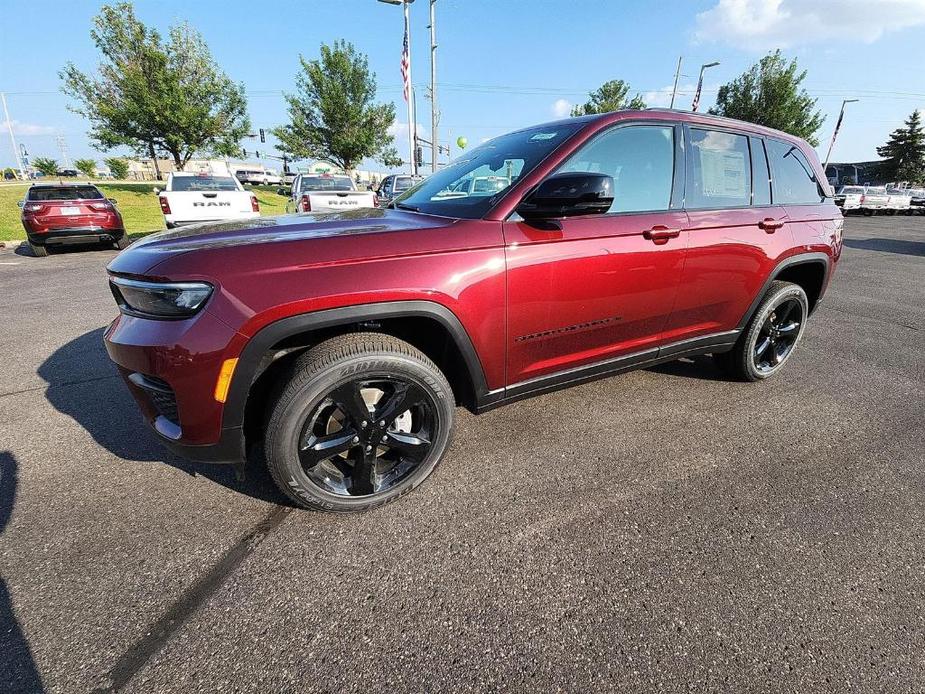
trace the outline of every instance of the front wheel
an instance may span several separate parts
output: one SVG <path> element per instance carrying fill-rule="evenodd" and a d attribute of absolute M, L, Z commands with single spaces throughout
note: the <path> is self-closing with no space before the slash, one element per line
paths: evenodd
<path fill-rule="evenodd" d="M 113 243 L 115 247 L 120 250 L 124 250 L 130 245 L 131 241 L 127 235 L 123 235 L 123 236 Z"/>
<path fill-rule="evenodd" d="M 732 351 L 714 356 L 718 365 L 731 376 L 745 381 L 756 381 L 768 378 L 777 372 L 790 357 L 802 336 L 809 311 L 808 299 L 802 287 L 792 283 L 774 280 Z"/>
<path fill-rule="evenodd" d="M 264 441 L 269 471 L 282 492 L 303 508 L 337 512 L 363 511 L 392 501 L 420 485 L 432 473 L 448 448 L 454 423 L 455 405 L 452 390 L 438 367 L 414 346 L 390 336 L 373 333 L 360 333 L 331 338 L 296 359 L 271 411 Z"/>

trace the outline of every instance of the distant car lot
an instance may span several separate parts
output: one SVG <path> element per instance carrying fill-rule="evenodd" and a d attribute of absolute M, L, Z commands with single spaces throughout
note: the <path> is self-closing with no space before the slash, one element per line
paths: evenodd
<path fill-rule="evenodd" d="M 102 272 L 115 251 L 65 252 L 37 260 L 22 252 L 0 251 L 0 318 L 6 327 L 0 357 L 0 577 L 0 690 L 87 691 L 98 687 L 136 691 L 241 690 L 295 691 L 550 690 L 918 690 L 925 689 L 922 549 L 925 538 L 925 365 L 922 355 L 925 303 L 925 218 L 849 217 L 844 252 L 835 280 L 786 373 L 759 386 L 723 382 L 708 359 L 675 363 L 581 386 L 485 414 L 477 422 L 463 412 L 454 448 L 431 480 L 407 500 L 361 516 L 338 517 L 289 511 L 259 472 L 238 483 L 229 469 L 192 466 L 166 454 L 147 431 L 102 349 L 101 332 L 116 311 Z"/>

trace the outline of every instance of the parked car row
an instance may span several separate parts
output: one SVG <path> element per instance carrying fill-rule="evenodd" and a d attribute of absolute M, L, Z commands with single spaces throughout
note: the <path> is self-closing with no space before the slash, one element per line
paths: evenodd
<path fill-rule="evenodd" d="M 240 183 L 244 184 L 259 185 L 279 185 L 283 182 L 283 178 L 275 171 L 271 169 L 238 168 L 234 170 L 234 175 Z"/>
<path fill-rule="evenodd" d="M 840 188 L 835 197 L 835 203 L 841 207 L 844 213 L 857 212 L 870 215 L 881 213 L 890 214 L 912 214 L 916 212 L 925 212 L 925 190 L 920 189 L 894 188 L 885 186 L 857 185 L 847 185 Z"/>

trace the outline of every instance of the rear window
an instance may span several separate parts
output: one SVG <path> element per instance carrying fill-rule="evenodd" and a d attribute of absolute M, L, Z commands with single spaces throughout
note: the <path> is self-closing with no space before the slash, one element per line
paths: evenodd
<path fill-rule="evenodd" d="M 869 186 L 867 189 L 867 194 L 882 195 L 888 195 L 887 191 L 885 187 Z"/>
<path fill-rule="evenodd" d="M 346 177 L 305 176 L 301 179 L 300 186 L 300 191 L 349 191 L 353 190 L 352 181 Z"/>
<path fill-rule="evenodd" d="M 235 180 L 231 177 L 214 176 L 206 175 L 204 176 L 185 176 L 173 177 L 170 186 L 170 191 L 204 191 L 208 192 L 219 191 L 234 191 L 238 190 Z"/>
<path fill-rule="evenodd" d="M 87 200 L 102 199 L 104 196 L 95 186 L 62 186 L 52 188 L 31 188 L 28 193 L 28 199 L 35 201 L 81 200 Z"/>
<path fill-rule="evenodd" d="M 846 195 L 863 194 L 865 189 L 859 186 L 846 186 L 841 189 L 840 193 Z"/>
<path fill-rule="evenodd" d="M 690 130 L 691 153 L 689 159 L 686 208 L 745 207 L 751 205 L 751 164 L 748 137 L 721 131 L 695 129 Z"/>
<path fill-rule="evenodd" d="M 409 177 L 400 177 L 395 179 L 394 186 L 394 190 L 397 192 L 402 192 L 407 190 L 412 187 L 412 179 Z"/>

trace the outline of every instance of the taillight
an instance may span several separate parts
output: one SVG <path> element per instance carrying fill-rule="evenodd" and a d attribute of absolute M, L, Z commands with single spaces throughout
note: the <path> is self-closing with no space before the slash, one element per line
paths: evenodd
<path fill-rule="evenodd" d="M 161 209 L 163 214 L 168 215 L 166 214 L 171 214 L 171 211 L 168 199 L 164 196 L 159 196 L 159 200 Z"/>
<path fill-rule="evenodd" d="M 251 195 L 251 201 L 252 211 L 255 212 L 259 213 L 260 209 L 259 207 L 259 203 L 256 197 L 256 196 Z"/>
<path fill-rule="evenodd" d="M 46 210 L 46 206 L 42 204 L 26 204 L 23 209 L 26 211 L 37 214 L 41 214 Z"/>
<path fill-rule="evenodd" d="M 309 196 L 306 194 L 302 194 L 300 202 L 300 207 L 302 212 L 307 212 L 311 211 L 311 207 L 310 200 Z"/>
<path fill-rule="evenodd" d="M 89 207 L 94 210 L 99 211 L 108 211 L 112 210 L 112 205 L 108 202 L 97 202 L 89 203 Z"/>
<path fill-rule="evenodd" d="M 865 195 L 861 194 L 863 195 L 860 196 L 859 203 L 862 204 L 865 202 Z"/>

